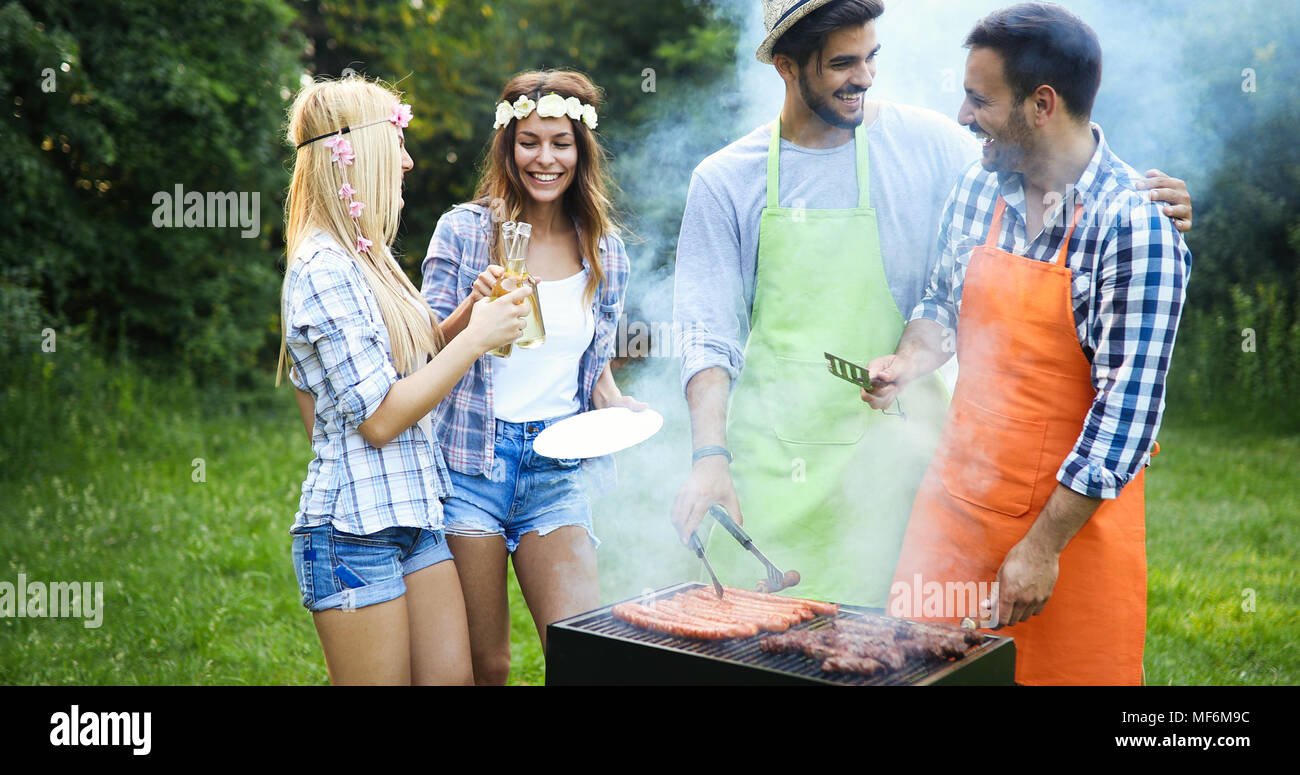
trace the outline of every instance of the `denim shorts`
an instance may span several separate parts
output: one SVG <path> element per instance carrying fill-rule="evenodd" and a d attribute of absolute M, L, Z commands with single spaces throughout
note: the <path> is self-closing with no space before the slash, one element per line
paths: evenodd
<path fill-rule="evenodd" d="M 367 535 L 355 535 L 338 531 L 330 523 L 319 526 L 297 530 L 293 533 L 292 556 L 304 606 L 313 612 L 337 608 L 347 611 L 396 599 L 406 592 L 403 576 L 453 558 L 442 532 L 410 527 L 392 527 Z"/>
<path fill-rule="evenodd" d="M 535 454 L 532 442 L 542 430 L 564 418 L 553 419 L 514 424 L 496 419 L 494 465 L 490 475 L 465 475 L 452 470 L 453 494 L 444 503 L 444 529 L 447 534 L 462 536 L 499 535 L 505 537 L 508 552 L 515 552 L 522 534 L 535 531 L 541 536 L 564 526 L 581 526 L 595 546 L 599 544 L 592 529 L 590 504 L 583 481 L 580 459 L 554 459 Z"/>

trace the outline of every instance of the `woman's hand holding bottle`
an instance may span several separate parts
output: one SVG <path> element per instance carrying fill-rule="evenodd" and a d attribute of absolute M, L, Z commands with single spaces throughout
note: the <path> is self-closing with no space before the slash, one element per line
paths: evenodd
<path fill-rule="evenodd" d="M 531 307 L 523 303 L 533 291 L 531 285 L 525 284 L 495 300 L 483 298 L 473 304 L 470 320 L 465 331 L 482 353 L 513 342 L 523 333 Z"/>

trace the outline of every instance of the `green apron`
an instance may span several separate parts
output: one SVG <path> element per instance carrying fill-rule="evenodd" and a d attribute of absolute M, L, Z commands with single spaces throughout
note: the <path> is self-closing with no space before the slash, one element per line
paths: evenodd
<path fill-rule="evenodd" d="M 893 352 L 904 325 L 884 274 L 875 210 L 870 205 L 868 144 L 863 126 L 855 130 L 858 207 L 850 209 L 812 210 L 779 207 L 780 120 L 773 127 L 767 169 L 767 207 L 762 211 L 751 328 L 742 372 L 730 398 L 727 438 L 736 459 L 731 468 L 747 530 L 758 548 L 783 570 L 798 570 L 803 580 L 789 594 L 883 608 L 913 501 L 947 412 L 948 394 L 937 374 L 909 385 L 900 397 L 906 419 L 874 411 L 861 400 L 858 388 L 829 374 L 824 351 L 865 366 L 870 359 Z M 713 529 L 707 552 L 723 583 L 752 589 L 764 575 L 761 564 L 722 529 Z"/>

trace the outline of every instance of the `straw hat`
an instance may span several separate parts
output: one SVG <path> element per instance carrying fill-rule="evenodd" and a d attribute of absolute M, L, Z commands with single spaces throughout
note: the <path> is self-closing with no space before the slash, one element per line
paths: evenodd
<path fill-rule="evenodd" d="M 769 64 L 773 62 L 772 49 L 778 39 L 799 21 L 812 12 L 834 0 L 762 0 L 764 17 L 764 24 L 768 34 L 756 51 L 756 57 L 761 63 Z"/>

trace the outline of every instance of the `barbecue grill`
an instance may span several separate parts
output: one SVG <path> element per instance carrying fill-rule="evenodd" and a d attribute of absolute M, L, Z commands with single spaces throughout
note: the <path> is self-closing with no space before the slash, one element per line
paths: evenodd
<path fill-rule="evenodd" d="M 871 675 L 829 673 L 821 671 L 820 662 L 799 654 L 772 654 L 759 649 L 759 636 L 719 641 L 705 641 L 646 631 L 615 618 L 610 611 L 614 604 L 550 624 L 547 630 L 546 685 L 952 685 L 1013 685 L 1015 649 L 1011 638 L 987 635 L 958 659 L 912 657 L 900 670 Z M 838 617 L 820 615 L 791 629 L 816 629 L 829 626 L 835 619 L 881 615 L 877 610 L 841 604 Z M 632 599 L 642 603 L 706 585 L 690 581 Z"/>

